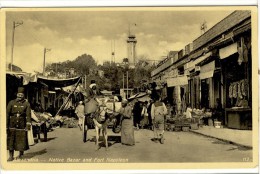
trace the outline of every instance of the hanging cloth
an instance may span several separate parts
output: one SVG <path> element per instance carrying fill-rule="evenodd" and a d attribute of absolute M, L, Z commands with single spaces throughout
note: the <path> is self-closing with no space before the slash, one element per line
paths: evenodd
<path fill-rule="evenodd" d="M 241 92 L 243 96 L 247 96 L 248 94 L 248 83 L 246 79 L 240 81 L 241 87 Z"/>
<path fill-rule="evenodd" d="M 237 98 L 237 83 L 234 83 L 233 86 L 233 98 Z"/>
<path fill-rule="evenodd" d="M 238 64 L 241 65 L 243 61 L 244 62 L 248 62 L 248 49 L 246 45 L 245 44 L 244 39 L 242 36 L 241 39 L 240 46 L 238 46 L 238 51 L 239 55 L 238 60 Z"/>
<path fill-rule="evenodd" d="M 229 89 L 229 98 L 233 98 L 233 84 L 230 84 Z"/>
<path fill-rule="evenodd" d="M 238 81 L 237 86 L 238 98 L 243 98 L 241 90 L 241 83 L 239 82 Z"/>

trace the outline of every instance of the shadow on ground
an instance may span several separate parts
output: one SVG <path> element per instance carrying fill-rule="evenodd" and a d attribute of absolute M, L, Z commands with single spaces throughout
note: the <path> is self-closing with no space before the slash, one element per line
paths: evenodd
<path fill-rule="evenodd" d="M 108 136 L 108 145 L 109 147 L 117 143 L 121 143 L 121 136 Z M 104 138 L 103 136 L 99 136 L 99 144 L 101 147 L 105 147 Z M 90 138 L 90 142 L 96 142 L 96 136 L 93 136 L 91 140 Z"/>
<path fill-rule="evenodd" d="M 47 153 L 47 150 L 46 149 L 42 149 L 42 150 L 34 152 L 24 154 L 23 158 L 29 158 L 27 159 L 32 158 L 33 158 L 33 157 L 41 155 Z"/>

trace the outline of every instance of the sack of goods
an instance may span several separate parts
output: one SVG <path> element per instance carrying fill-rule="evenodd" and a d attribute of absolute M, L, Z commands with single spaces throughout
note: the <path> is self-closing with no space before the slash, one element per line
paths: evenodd
<path fill-rule="evenodd" d="M 84 108 L 85 114 L 88 114 L 93 113 L 97 110 L 98 106 L 97 100 L 96 102 L 95 99 L 92 99 L 87 102 L 85 102 L 85 107 Z"/>

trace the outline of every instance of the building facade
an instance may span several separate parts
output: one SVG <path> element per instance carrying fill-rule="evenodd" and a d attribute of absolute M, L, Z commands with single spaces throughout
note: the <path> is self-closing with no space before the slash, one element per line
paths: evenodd
<path fill-rule="evenodd" d="M 220 121 L 229 127 L 233 128 L 250 129 L 252 122 L 252 85 L 251 83 L 252 77 L 251 30 L 251 11 L 235 11 L 229 15 L 203 34 L 172 57 L 170 61 L 166 60 L 154 69 L 151 75 L 153 80 L 157 82 L 165 82 L 166 84 L 168 101 L 176 105 L 176 113 L 182 113 L 188 103 L 193 108 L 198 108 L 215 109 L 218 99 L 225 110 L 225 114 Z"/>

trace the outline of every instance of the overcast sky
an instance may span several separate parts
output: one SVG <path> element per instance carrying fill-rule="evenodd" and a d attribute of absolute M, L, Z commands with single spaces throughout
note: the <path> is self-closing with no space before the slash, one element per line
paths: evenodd
<path fill-rule="evenodd" d="M 127 52 L 126 41 L 128 33 L 128 27 L 130 23 L 131 33 L 136 34 L 137 43 L 136 47 L 137 51 L 137 56 L 145 56 L 152 60 L 157 60 L 166 55 L 170 50 L 181 50 L 186 45 L 201 35 L 200 26 L 206 20 L 208 29 L 214 25 L 233 11 L 66 11 L 48 11 L 34 12 L 7 12 L 6 17 L 6 24 L 7 62 L 11 61 L 11 46 L 13 21 L 23 21 L 23 25 L 19 26 L 15 30 L 14 64 L 20 66 L 25 72 L 42 71 L 44 47 L 52 49 L 46 55 L 46 63 L 59 62 L 67 60 L 72 60 L 85 53 L 92 55 L 99 64 L 107 60 L 111 60 L 111 41 L 115 39 L 115 52 L 116 62 L 122 62 L 122 58 L 127 57 Z"/>

